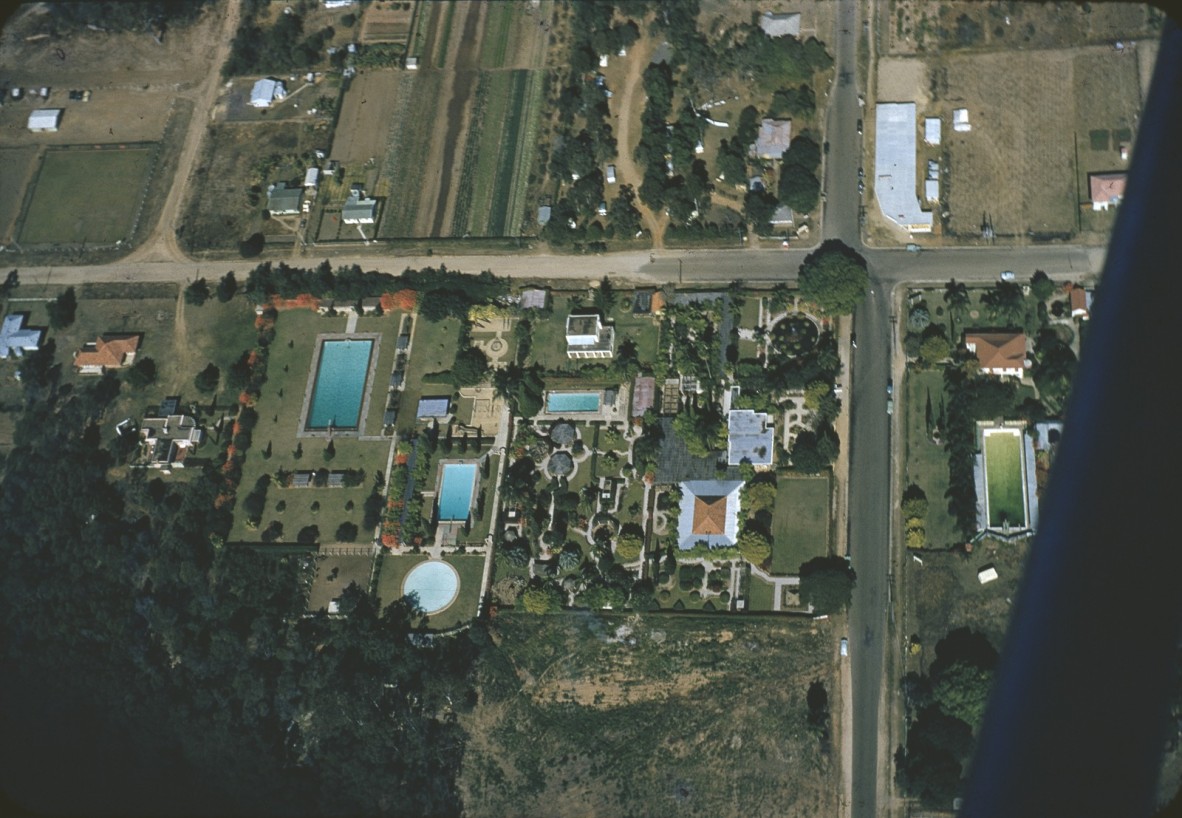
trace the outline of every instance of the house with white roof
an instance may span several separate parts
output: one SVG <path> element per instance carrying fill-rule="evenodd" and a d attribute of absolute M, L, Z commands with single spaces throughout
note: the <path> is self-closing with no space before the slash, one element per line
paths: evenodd
<path fill-rule="evenodd" d="M 767 468 L 773 465 L 774 447 L 774 424 L 767 413 L 760 413 L 750 410 L 731 410 L 728 414 L 728 465 L 736 466 L 745 461 L 757 467 Z"/>
<path fill-rule="evenodd" d="M 601 317 L 598 313 L 573 313 L 567 316 L 566 329 L 567 355 L 573 359 L 593 359 L 598 358 L 609 359 L 614 356 L 614 327 L 603 324 Z"/>
<path fill-rule="evenodd" d="M 941 119 L 938 117 L 927 117 L 925 120 L 925 142 L 929 145 L 938 147 L 941 143 Z"/>
<path fill-rule="evenodd" d="M 45 330 L 26 326 L 28 313 L 13 313 L 5 317 L 0 325 L 0 359 L 21 358 L 26 353 L 35 352 L 40 346 Z"/>
<path fill-rule="evenodd" d="M 56 132 L 59 128 L 60 123 L 64 109 L 56 108 L 54 109 L 37 109 L 30 113 L 27 124 L 28 130 L 32 132 Z"/>
<path fill-rule="evenodd" d="M 250 105 L 259 108 L 269 107 L 275 101 L 282 100 L 286 95 L 286 89 L 283 82 L 272 78 L 264 78 L 259 80 L 253 85 L 250 97 Z"/>
<path fill-rule="evenodd" d="M 785 36 L 799 37 L 801 16 L 799 12 L 777 13 L 766 11 L 759 17 L 759 26 L 769 38 L 775 38 Z"/>
<path fill-rule="evenodd" d="M 932 232 L 933 213 L 921 210 L 917 193 L 917 149 L 916 104 L 911 103 L 879 103 L 876 107 L 875 155 L 875 195 L 884 216 L 910 233 Z"/>

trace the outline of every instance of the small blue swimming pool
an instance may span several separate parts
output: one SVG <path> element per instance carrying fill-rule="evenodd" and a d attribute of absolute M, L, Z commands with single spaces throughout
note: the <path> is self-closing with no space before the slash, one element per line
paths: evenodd
<path fill-rule="evenodd" d="M 443 471 L 439 493 L 439 521 L 444 522 L 467 521 L 470 512 L 476 477 L 477 466 L 473 463 L 446 463 L 441 467 Z"/>
<path fill-rule="evenodd" d="M 428 560 L 417 565 L 408 573 L 403 582 L 403 596 L 416 594 L 420 608 L 427 614 L 433 614 L 446 608 L 457 598 L 459 587 L 459 579 L 457 570 L 449 563 L 439 560 Z"/>
<path fill-rule="evenodd" d="M 549 392 L 547 398 L 547 411 L 553 413 L 576 412 L 594 412 L 600 409 L 602 395 L 598 392 Z"/>
<path fill-rule="evenodd" d="M 314 387 L 306 424 L 307 429 L 354 429 L 358 427 L 368 373 L 371 354 L 374 343 L 373 339 L 345 339 L 341 340 L 326 340 L 322 344 Z"/>

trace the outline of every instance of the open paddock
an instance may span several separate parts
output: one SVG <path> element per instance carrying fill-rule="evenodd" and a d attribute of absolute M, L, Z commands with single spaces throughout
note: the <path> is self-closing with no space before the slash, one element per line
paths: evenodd
<path fill-rule="evenodd" d="M 393 0 L 389 2 L 376 2 L 366 7 L 362 19 L 360 42 L 364 44 L 373 43 L 406 42 L 409 38 L 414 12 L 414 4 L 403 0 Z"/>
<path fill-rule="evenodd" d="M 412 75 L 398 69 L 370 69 L 361 72 L 352 79 L 343 97 L 330 156 L 346 166 L 384 157 L 389 139 L 389 131 L 403 95 L 410 92 Z"/>
<path fill-rule="evenodd" d="M 153 145 L 121 145 L 98 149 L 49 150 L 44 156 L 21 220 L 19 234 L 22 244 L 107 244 L 128 238 L 135 222 L 155 153 Z"/>
<path fill-rule="evenodd" d="M 94 87 L 84 82 L 75 86 L 52 88 L 48 101 L 27 96 L 23 100 L 0 107 L 0 147 L 18 146 L 31 144 L 53 146 L 94 143 L 155 141 L 160 139 L 172 110 L 175 94 L 169 89 L 152 86 L 147 90 L 134 90 L 123 88 L 95 89 L 87 102 L 68 100 L 70 87 L 89 88 Z M 62 108 L 63 112 L 58 132 L 33 133 L 28 131 L 27 122 L 30 112 L 41 108 Z"/>
<path fill-rule="evenodd" d="M 26 189 L 37 167 L 40 151 L 35 147 L 0 149 L 0 191 L 4 191 L 4 195 L 0 196 L 0 244 L 8 245 L 14 237 L 13 229 L 20 212 Z"/>

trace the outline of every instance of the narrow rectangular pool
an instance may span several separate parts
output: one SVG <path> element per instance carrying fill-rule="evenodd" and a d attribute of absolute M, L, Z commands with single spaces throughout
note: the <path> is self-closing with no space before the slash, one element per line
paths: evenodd
<path fill-rule="evenodd" d="M 476 481 L 477 467 L 475 463 L 444 463 L 442 467 L 442 476 L 438 499 L 439 507 L 439 520 L 443 522 L 466 521 L 469 515 Z"/>
<path fill-rule="evenodd" d="M 547 396 L 547 411 L 552 413 L 575 412 L 594 412 L 600 409 L 602 395 L 598 392 L 549 392 Z"/>
<path fill-rule="evenodd" d="M 322 344 L 314 387 L 306 424 L 307 430 L 331 428 L 344 430 L 358 428 L 374 340 L 365 339 L 324 340 Z"/>

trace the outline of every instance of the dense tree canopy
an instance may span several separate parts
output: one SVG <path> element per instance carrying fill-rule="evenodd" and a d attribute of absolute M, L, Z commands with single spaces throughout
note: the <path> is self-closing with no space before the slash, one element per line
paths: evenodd
<path fill-rule="evenodd" d="M 855 582 L 855 574 L 846 561 L 839 557 L 820 557 L 805 563 L 800 567 L 800 594 L 802 603 L 813 606 L 814 612 L 821 614 L 834 614 L 847 609 L 850 603 Z"/>
<path fill-rule="evenodd" d="M 821 310 L 831 315 L 850 314 L 864 298 L 870 284 L 865 260 L 852 249 L 838 240 L 829 239 L 805 259 L 800 269 L 799 284 L 801 295 L 808 300 L 815 302 Z"/>

